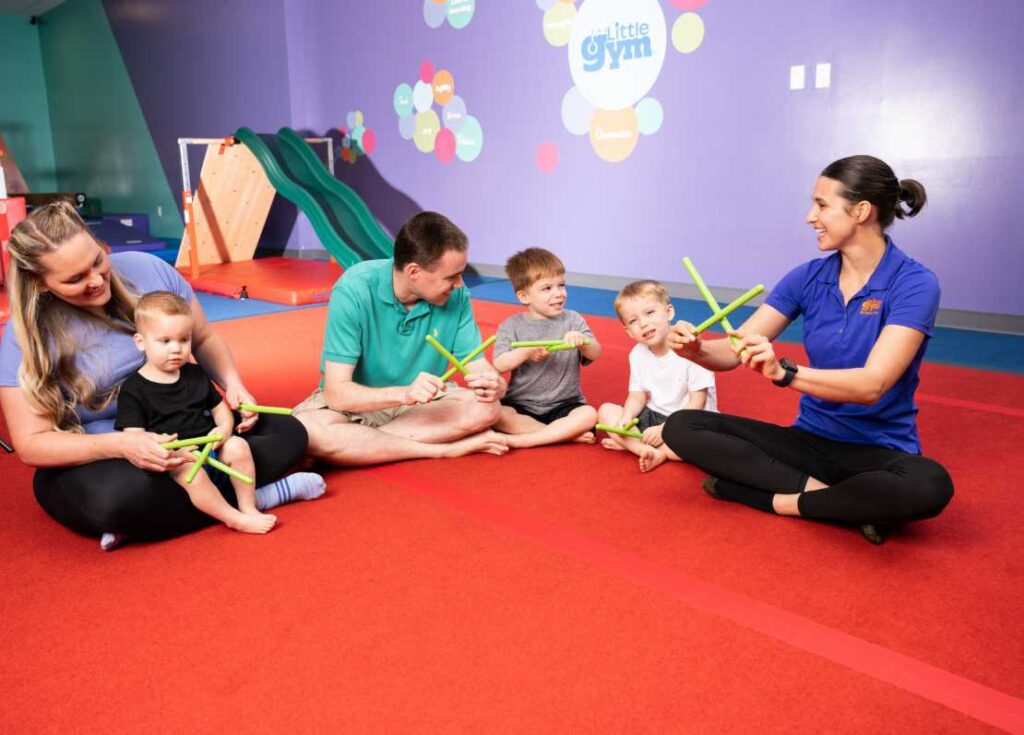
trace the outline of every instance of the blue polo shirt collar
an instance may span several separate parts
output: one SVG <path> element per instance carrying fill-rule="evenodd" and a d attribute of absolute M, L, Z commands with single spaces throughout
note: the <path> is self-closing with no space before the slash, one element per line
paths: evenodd
<path fill-rule="evenodd" d="M 886 249 L 881 260 L 869 279 L 865 291 L 887 291 L 893 280 L 908 258 L 893 242 L 890 237 L 886 236 Z"/>
<path fill-rule="evenodd" d="M 882 258 L 869 279 L 867 283 L 860 293 L 875 291 L 884 291 L 888 289 L 893 279 L 907 259 L 906 255 L 896 246 L 889 236 L 885 236 L 886 248 Z M 828 285 L 837 286 L 839 271 L 841 264 L 841 255 L 837 252 L 830 256 L 820 270 L 817 276 L 817 280 Z"/>

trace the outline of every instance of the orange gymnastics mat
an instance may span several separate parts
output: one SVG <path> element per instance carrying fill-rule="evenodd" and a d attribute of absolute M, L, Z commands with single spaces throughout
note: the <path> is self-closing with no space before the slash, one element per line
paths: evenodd
<path fill-rule="evenodd" d="M 201 267 L 199 278 L 191 280 L 188 267 L 178 269 L 190 282 L 194 289 L 223 296 L 238 298 L 244 292 L 247 297 L 269 301 L 293 306 L 328 302 L 333 285 L 343 273 L 343 269 L 333 260 L 327 261 L 278 257 L 273 257 Z"/>
<path fill-rule="evenodd" d="M 951 470 L 958 492 L 947 512 L 874 547 L 848 529 L 766 515 L 706 497 L 696 468 L 671 463 L 642 476 L 633 457 L 594 446 L 566 445 L 486 456 L 327 472 L 328 492 L 321 500 L 280 508 L 278 528 L 261 538 L 216 527 L 160 544 L 130 544 L 108 555 L 47 519 L 31 497 L 30 472 L 12 456 L 0 456 L 7 491 L 0 494 L 3 662 L 0 731 L 6 732 L 538 732 L 1024 732 L 1024 635 L 1019 622 L 1024 600 L 1023 496 L 1017 478 L 1018 438 L 1024 426 L 1024 377 L 928 364 L 921 373 L 921 430 L 926 450 Z M 218 323 L 261 403 L 292 405 L 314 386 L 326 309 L 318 308 Z M 796 410 L 796 393 L 774 389 L 752 374 L 736 370 L 718 378 L 721 409 L 775 421 L 790 421 Z M 584 372 L 584 389 L 592 403 L 623 398 L 631 344 L 616 321 L 589 317 L 606 354 Z M 515 307 L 478 302 L 480 327 L 487 336 Z"/>

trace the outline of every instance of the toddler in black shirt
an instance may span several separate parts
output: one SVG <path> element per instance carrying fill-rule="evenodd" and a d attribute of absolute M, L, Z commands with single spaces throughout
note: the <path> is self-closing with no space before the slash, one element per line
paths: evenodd
<path fill-rule="evenodd" d="M 215 445 L 221 462 L 249 477 L 254 475 L 254 462 L 248 443 L 240 437 L 233 436 L 234 420 L 232 412 L 200 366 L 190 362 L 193 325 L 190 304 L 177 295 L 163 290 L 144 294 L 136 306 L 136 346 L 147 355 L 145 364 L 123 382 L 119 396 L 115 429 L 127 431 L 147 431 L 187 438 L 216 434 L 226 437 Z M 235 530 L 251 533 L 265 533 L 273 528 L 277 516 L 261 513 L 256 507 L 254 486 L 236 479 L 232 480 L 239 508 L 232 507 L 217 489 L 202 467 L 190 484 L 185 481 L 194 461 L 171 471 L 172 477 L 188 494 L 195 507 Z M 191 448 L 181 449 L 192 459 Z"/>

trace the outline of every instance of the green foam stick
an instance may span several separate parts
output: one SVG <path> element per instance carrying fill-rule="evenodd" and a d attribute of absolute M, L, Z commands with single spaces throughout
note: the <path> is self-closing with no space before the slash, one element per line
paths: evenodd
<path fill-rule="evenodd" d="M 249 411 L 259 413 L 286 415 L 292 415 L 292 409 L 283 407 L 263 406 L 261 405 L 244 403 L 239 405 L 239 410 Z"/>
<path fill-rule="evenodd" d="M 760 284 L 752 288 L 712 316 L 707 319 L 694 329 L 694 334 L 699 334 L 711 326 L 720 321 L 725 321 L 727 315 L 731 313 L 764 291 L 764 286 Z"/>
<path fill-rule="evenodd" d="M 220 470 L 231 477 L 239 480 L 247 484 L 253 484 L 253 479 L 242 473 L 237 471 L 213 458 L 209 458 L 205 461 L 211 466 Z M 192 454 L 198 458 L 202 455 L 197 451 L 193 451 Z"/>
<path fill-rule="evenodd" d="M 547 346 L 548 352 L 556 352 L 577 349 L 578 347 L 564 342 L 560 342 L 556 344 Z M 583 344 L 588 346 L 591 342 L 591 340 L 585 339 Z"/>
<path fill-rule="evenodd" d="M 720 310 L 720 307 L 708 288 L 689 257 L 684 257 L 682 262 L 687 270 L 698 289 L 713 313 L 717 314 Z M 728 332 L 734 331 L 733 327 L 727 319 L 722 319 L 723 328 Z M 738 344 L 739 339 L 729 334 L 729 338 L 733 345 Z"/>
<path fill-rule="evenodd" d="M 465 366 L 453 355 L 444 347 L 431 335 L 427 335 L 425 338 L 427 342 L 443 356 L 446 360 L 454 365 L 458 371 L 467 376 L 469 373 Z"/>
<path fill-rule="evenodd" d="M 176 440 L 164 443 L 161 446 L 165 449 L 172 450 L 192 446 L 215 443 L 220 441 L 224 438 L 220 435 L 210 435 L 206 436 Z"/>
<path fill-rule="evenodd" d="M 214 443 L 207 443 L 198 457 L 185 479 L 186 484 L 190 484 L 194 480 L 202 466 L 208 459 Z"/>
<path fill-rule="evenodd" d="M 563 340 L 559 339 L 553 340 L 541 340 L 515 341 L 510 343 L 510 348 L 549 347 L 555 345 L 563 344 Z"/>
<path fill-rule="evenodd" d="M 469 362 L 480 354 L 496 341 L 496 335 L 492 335 L 479 346 L 469 353 L 462 359 L 461 364 L 464 366 Z M 440 376 L 441 381 L 446 381 L 450 379 L 458 369 L 454 366 Z"/>
<path fill-rule="evenodd" d="M 632 438 L 639 439 L 643 439 L 643 434 L 623 427 L 619 427 L 603 424 L 597 424 L 596 427 L 597 430 L 620 435 Z"/>
<path fill-rule="evenodd" d="M 623 425 L 623 429 L 629 429 L 635 426 L 639 423 L 639 418 L 633 418 L 632 420 Z"/>

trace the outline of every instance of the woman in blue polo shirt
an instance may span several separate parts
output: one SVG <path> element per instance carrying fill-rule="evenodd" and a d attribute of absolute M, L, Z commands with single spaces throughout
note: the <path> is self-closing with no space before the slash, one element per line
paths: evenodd
<path fill-rule="evenodd" d="M 934 517 L 950 502 L 954 486 L 944 467 L 920 454 L 914 399 L 919 370 L 934 324 L 941 291 L 934 273 L 901 252 L 885 232 L 895 218 L 914 217 L 926 202 L 925 188 L 913 179 L 898 180 L 889 166 L 877 158 L 862 155 L 841 159 L 826 167 L 816 182 L 807 221 L 816 232 L 819 249 L 831 255 L 800 265 L 783 278 L 760 308 L 733 334 L 740 339 L 734 347 L 728 340 L 701 341 L 686 322 L 676 323 L 669 341 L 679 354 L 709 369 L 723 371 L 745 364 L 778 387 L 802 392 L 799 416 L 791 428 L 740 417 L 699 411 L 677 411 L 666 422 L 662 438 L 677 455 L 711 473 L 702 486 L 713 497 L 738 502 L 763 511 L 859 526 L 866 539 L 881 544 L 888 530 L 905 522 Z M 775 355 L 772 342 L 798 315 L 804 315 L 803 339 L 810 365 L 799 365 Z"/>

